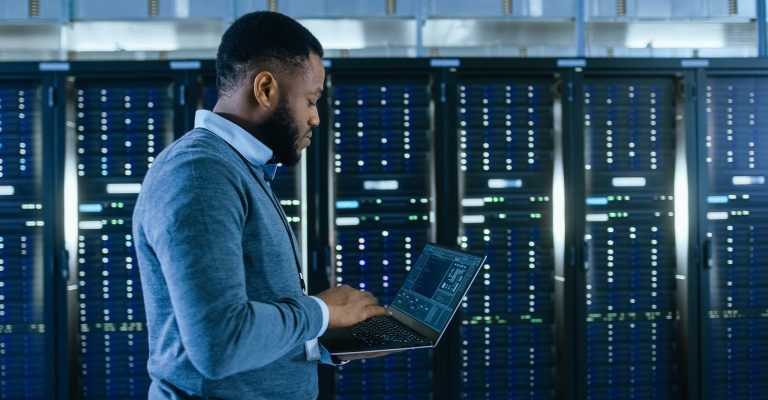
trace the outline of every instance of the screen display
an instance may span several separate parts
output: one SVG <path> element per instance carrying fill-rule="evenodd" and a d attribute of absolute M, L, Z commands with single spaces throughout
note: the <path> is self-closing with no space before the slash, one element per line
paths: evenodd
<path fill-rule="evenodd" d="M 437 331 L 442 331 L 448 323 L 455 309 L 458 305 L 481 265 L 483 258 L 461 252 L 427 245 L 392 303 L 393 307 Z"/>

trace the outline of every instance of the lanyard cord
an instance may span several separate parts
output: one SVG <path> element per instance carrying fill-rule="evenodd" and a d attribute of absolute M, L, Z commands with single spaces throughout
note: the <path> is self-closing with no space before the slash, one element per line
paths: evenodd
<path fill-rule="evenodd" d="M 273 205 L 281 216 L 281 219 L 288 234 L 296 263 L 302 291 L 306 295 L 308 294 L 302 271 L 297 249 L 294 242 L 292 231 L 287 221 L 287 217 L 270 187 L 264 182 L 257 178 L 257 181 L 262 188 L 268 195 Z"/>
<path fill-rule="evenodd" d="M 281 219 L 288 235 L 296 264 L 301 288 L 304 295 L 308 294 L 301 267 L 301 265 L 296 246 L 294 242 L 292 230 L 287 221 L 287 217 L 268 183 L 265 182 L 253 169 L 258 167 L 252 165 L 239 151 L 230 145 L 230 146 L 243 161 L 261 188 L 268 196 L 271 202 L 281 217 Z M 263 168 L 259 168 L 263 171 L 264 172 Z"/>

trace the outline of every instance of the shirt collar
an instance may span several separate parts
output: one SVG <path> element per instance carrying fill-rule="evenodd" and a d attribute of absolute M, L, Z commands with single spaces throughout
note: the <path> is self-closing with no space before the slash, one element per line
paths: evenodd
<path fill-rule="evenodd" d="M 196 110 L 195 119 L 195 128 L 203 128 L 215 134 L 224 140 L 244 157 L 253 165 L 262 169 L 267 180 L 273 180 L 277 169 L 277 164 L 266 164 L 273 156 L 272 150 L 252 135 L 236 124 L 221 116 L 208 110 Z"/>

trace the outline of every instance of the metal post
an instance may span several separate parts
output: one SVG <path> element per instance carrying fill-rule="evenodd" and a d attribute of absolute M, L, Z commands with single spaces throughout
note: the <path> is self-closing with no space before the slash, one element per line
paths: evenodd
<path fill-rule="evenodd" d="M 577 57 L 586 57 L 585 34 L 585 0 L 575 0 L 575 30 Z"/>
<path fill-rule="evenodd" d="M 427 13 L 425 9 L 428 5 L 426 1 L 421 0 L 418 7 L 416 17 L 416 57 L 425 57 L 425 51 L 423 41 L 423 31 L 426 20 L 425 16 Z"/>
<path fill-rule="evenodd" d="M 68 24 L 70 23 L 72 14 L 73 0 L 61 0 L 60 5 L 61 5 L 59 27 L 59 49 L 58 60 L 65 61 L 68 57 Z"/>
<path fill-rule="evenodd" d="M 766 0 L 756 0 L 757 19 L 758 51 L 758 57 L 764 57 L 768 56 L 768 44 L 766 40 Z"/>

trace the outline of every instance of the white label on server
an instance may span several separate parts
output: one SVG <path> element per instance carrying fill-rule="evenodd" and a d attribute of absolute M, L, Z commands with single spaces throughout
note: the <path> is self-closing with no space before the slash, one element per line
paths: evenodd
<path fill-rule="evenodd" d="M 368 181 L 364 181 L 363 186 L 365 190 L 397 190 L 399 187 L 399 181 L 395 180 Z"/>
<path fill-rule="evenodd" d="M 732 176 L 732 185 L 761 185 L 765 184 L 765 176 Z"/>
<path fill-rule="evenodd" d="M 606 213 L 600 213 L 598 214 L 587 214 L 586 217 L 586 221 L 589 222 L 605 222 L 609 220 L 609 215 Z"/>
<path fill-rule="evenodd" d="M 488 183 L 488 188 L 495 189 L 517 188 L 521 188 L 523 185 L 522 179 L 489 179 L 487 185 Z"/>
<path fill-rule="evenodd" d="M 141 188 L 141 183 L 131 183 L 129 184 L 107 184 L 106 189 L 107 193 L 112 194 L 136 194 L 140 192 Z"/>
<path fill-rule="evenodd" d="M 465 215 L 463 216 L 462 217 L 462 223 L 467 224 L 471 224 L 484 223 L 486 218 L 482 215 Z"/>
<path fill-rule="evenodd" d="M 463 198 L 461 202 L 463 207 L 481 207 L 485 205 L 485 203 L 484 199 L 480 198 Z"/>
<path fill-rule="evenodd" d="M 642 187 L 646 186 L 646 178 L 642 177 L 617 177 L 612 179 L 612 185 L 615 187 Z"/>
<path fill-rule="evenodd" d="M 359 225 L 361 220 L 357 217 L 338 217 L 340 218 L 336 218 L 336 225 L 339 226 L 352 226 Z"/>
<path fill-rule="evenodd" d="M 101 221 L 80 221 L 78 225 L 79 229 L 85 230 L 102 229 L 103 225 Z"/>
<path fill-rule="evenodd" d="M 707 219 L 710 220 L 724 220 L 728 219 L 728 213 L 726 212 L 708 212 L 707 215 Z"/>

